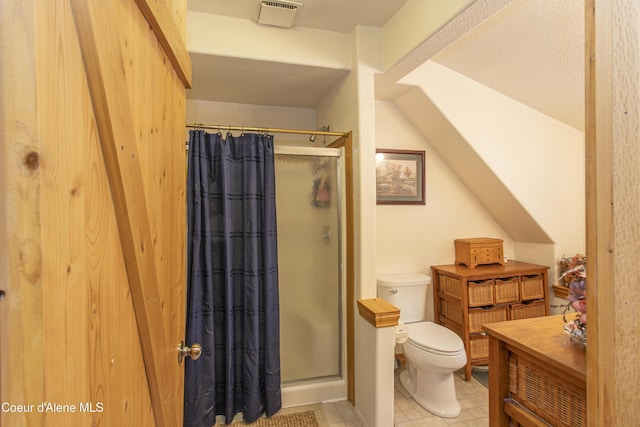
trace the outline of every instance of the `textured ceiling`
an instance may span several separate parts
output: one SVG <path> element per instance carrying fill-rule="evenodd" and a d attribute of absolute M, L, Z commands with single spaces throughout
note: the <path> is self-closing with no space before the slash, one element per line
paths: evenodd
<path fill-rule="evenodd" d="M 584 130 L 584 0 L 515 0 L 462 38 L 432 58 L 437 62 L 545 114 L 580 130 Z"/>
<path fill-rule="evenodd" d="M 513 0 L 502 9 L 444 49 L 436 53 L 431 59 L 482 84 L 506 95 L 540 112 L 580 130 L 584 130 L 584 0 Z M 259 70 L 248 59 L 216 58 L 215 78 L 208 81 L 218 81 L 218 89 L 212 90 L 200 79 L 201 74 L 211 76 L 210 60 L 193 55 L 194 83 L 188 97 L 221 100 L 214 97 L 224 95 L 225 101 L 271 105 L 314 108 L 322 97 L 343 76 L 309 69 L 299 70 L 294 66 L 289 70 L 279 69 L 278 80 L 265 85 L 260 83 Z M 299 0 L 305 5 L 296 25 L 348 33 L 358 24 L 382 27 L 407 0 Z M 189 10 L 247 19 L 252 18 L 256 0 L 187 0 Z M 279 64 L 268 65 L 263 63 L 259 66 L 281 67 Z"/>

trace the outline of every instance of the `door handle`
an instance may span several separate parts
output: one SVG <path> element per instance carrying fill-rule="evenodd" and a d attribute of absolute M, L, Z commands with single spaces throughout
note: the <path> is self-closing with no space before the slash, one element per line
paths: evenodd
<path fill-rule="evenodd" d="M 202 353 L 202 349 L 200 344 L 194 343 L 191 347 L 187 347 L 182 340 L 179 345 L 178 352 L 178 359 L 179 365 L 186 357 L 190 357 L 194 361 L 198 359 Z"/>

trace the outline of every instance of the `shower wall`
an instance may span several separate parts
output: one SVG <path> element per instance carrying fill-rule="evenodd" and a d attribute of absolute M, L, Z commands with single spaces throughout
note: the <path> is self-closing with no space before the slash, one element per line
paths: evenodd
<path fill-rule="evenodd" d="M 281 360 L 282 382 L 288 383 L 341 376 L 342 343 L 341 322 L 342 295 L 340 263 L 340 199 L 338 169 L 338 157 L 321 155 L 276 154 L 276 185 L 278 232 L 279 279 L 281 334 Z M 320 149 L 335 152 L 339 150 Z"/>

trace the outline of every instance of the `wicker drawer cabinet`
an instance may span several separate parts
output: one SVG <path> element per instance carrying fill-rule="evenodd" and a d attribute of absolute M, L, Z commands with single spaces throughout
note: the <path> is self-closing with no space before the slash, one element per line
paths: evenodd
<path fill-rule="evenodd" d="M 488 336 L 482 330 L 482 324 L 511 320 L 545 316 L 549 314 L 548 295 L 548 267 L 511 260 L 504 265 L 481 265 L 471 268 L 461 265 L 444 265 L 432 267 L 435 322 L 445 326 L 458 334 L 463 340 L 468 358 L 465 368 L 465 377 L 467 381 L 471 379 L 471 366 L 476 365 L 487 364 L 489 356 Z"/>
<path fill-rule="evenodd" d="M 547 316 L 542 319 L 526 319 L 500 323 L 486 324 L 483 328 L 489 335 L 490 351 L 489 374 L 489 417 L 490 425 L 495 427 L 544 426 L 581 427 L 586 425 L 586 350 L 582 345 L 571 343 L 569 337 L 563 330 L 563 320 L 561 316 Z"/>

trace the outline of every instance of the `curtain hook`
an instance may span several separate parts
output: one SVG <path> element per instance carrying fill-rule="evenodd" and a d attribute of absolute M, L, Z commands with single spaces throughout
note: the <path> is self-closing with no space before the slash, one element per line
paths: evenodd
<path fill-rule="evenodd" d="M 218 125 L 217 130 L 217 134 L 218 136 L 222 136 L 221 132 L 220 125 Z"/>

